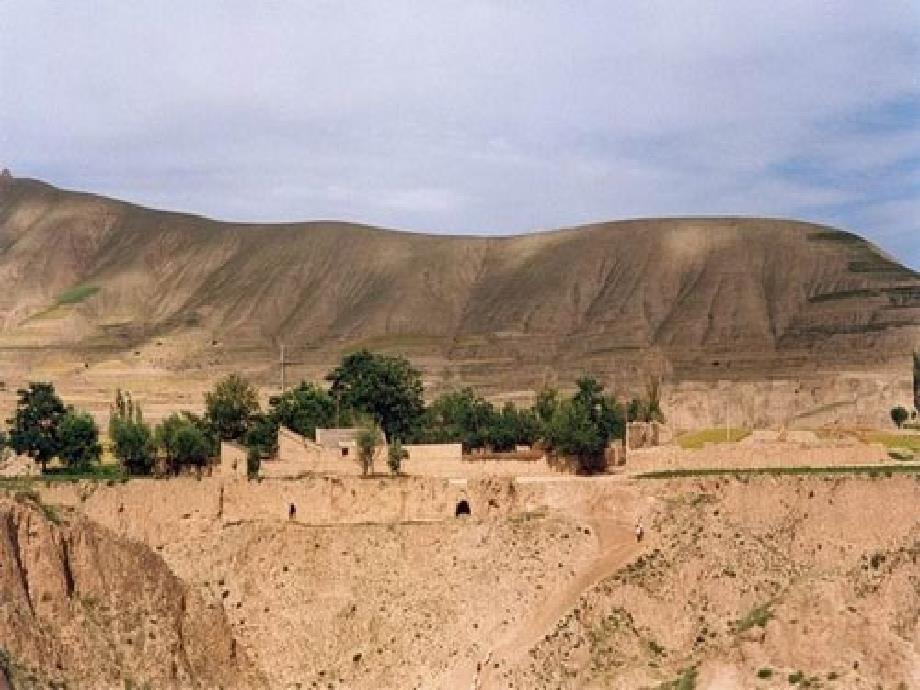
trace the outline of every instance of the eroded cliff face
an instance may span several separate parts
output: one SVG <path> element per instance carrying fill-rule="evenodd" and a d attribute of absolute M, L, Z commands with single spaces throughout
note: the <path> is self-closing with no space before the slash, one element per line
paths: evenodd
<path fill-rule="evenodd" d="M 65 683 L 68 688 L 122 688 L 131 683 L 136 687 L 178 688 L 201 687 L 249 688 L 263 685 L 235 641 L 219 604 L 207 602 L 184 584 L 155 552 L 143 545 L 116 536 L 85 519 L 42 506 L 28 498 L 0 497 L 0 644 L 6 679 L 16 687 L 47 687 L 49 683 Z"/>

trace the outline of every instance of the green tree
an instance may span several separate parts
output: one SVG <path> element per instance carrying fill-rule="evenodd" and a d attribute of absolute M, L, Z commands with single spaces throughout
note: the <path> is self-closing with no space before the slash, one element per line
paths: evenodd
<path fill-rule="evenodd" d="M 907 409 L 902 406 L 898 406 L 891 409 L 890 414 L 892 420 L 898 428 L 901 428 L 905 422 L 909 419 L 910 415 Z"/>
<path fill-rule="evenodd" d="M 581 471 L 592 471 L 601 469 L 603 457 L 607 441 L 600 427 L 591 416 L 589 409 L 573 400 L 565 400 L 559 406 L 550 425 L 550 431 L 547 441 L 553 449 L 576 460 Z"/>
<path fill-rule="evenodd" d="M 559 393 L 555 388 L 545 387 L 537 393 L 533 409 L 540 426 L 540 435 L 545 438 L 551 424 L 552 420 L 558 409 L 560 404 Z"/>
<path fill-rule="evenodd" d="M 277 450 L 277 441 L 278 425 L 273 416 L 269 414 L 258 413 L 251 417 L 245 440 L 245 445 L 251 449 L 255 449 L 261 456 L 270 456 Z"/>
<path fill-rule="evenodd" d="M 540 425 L 536 415 L 533 410 L 521 409 L 516 408 L 511 402 L 507 402 L 503 407 L 500 413 L 492 413 L 490 421 L 490 426 L 488 434 L 489 444 L 496 452 L 512 451 L 519 443 L 529 445 L 535 442 L 540 432 Z"/>
<path fill-rule="evenodd" d="M 31 382 L 27 388 L 17 390 L 17 406 L 13 417 L 6 422 L 10 425 L 9 444 L 17 453 L 29 455 L 41 464 L 42 472 L 46 470 L 47 462 L 58 455 L 61 447 L 59 435 L 60 421 L 66 413 L 65 406 L 56 393 L 51 383 Z"/>
<path fill-rule="evenodd" d="M 465 388 L 458 390 L 445 392 L 431 403 L 425 414 L 419 439 L 431 443 L 440 443 L 461 442 L 465 451 L 488 445 L 494 434 L 497 414 L 492 404 L 483 398 L 477 396 L 471 388 Z"/>
<path fill-rule="evenodd" d="M 375 424 L 372 420 L 367 420 L 359 427 L 356 440 L 358 461 L 361 466 L 363 475 L 366 476 L 373 473 L 373 465 L 375 452 L 376 448 L 380 441 L 380 434 Z"/>
<path fill-rule="evenodd" d="M 260 410 L 256 390 L 247 380 L 236 374 L 230 374 L 218 382 L 212 391 L 206 393 L 205 400 L 206 412 L 205 417 L 221 440 L 240 440 L 244 437 L 251 417 Z"/>
<path fill-rule="evenodd" d="M 421 375 L 405 358 L 372 353 L 365 349 L 345 356 L 340 366 L 336 367 L 327 377 L 331 384 L 331 395 L 341 409 L 349 409 L 373 416 L 388 437 L 404 439 L 412 438 L 419 428 L 424 408 Z"/>
<path fill-rule="evenodd" d="M 329 393 L 313 383 L 304 381 L 295 388 L 285 391 L 282 395 L 272 397 L 269 402 L 269 413 L 276 423 L 286 427 L 303 436 L 315 438 L 315 428 L 326 428 L 336 423 L 335 403 Z"/>
<path fill-rule="evenodd" d="M 92 416 L 88 413 L 69 408 L 60 420 L 59 431 L 60 446 L 58 454 L 61 459 L 69 468 L 77 470 L 84 470 L 101 458 L 102 448 L 99 442 L 98 428 Z"/>
<path fill-rule="evenodd" d="M 387 463 L 390 470 L 393 475 L 397 475 L 401 472 L 402 463 L 408 456 L 408 451 L 405 449 L 400 441 L 396 439 L 389 445 Z"/>
<path fill-rule="evenodd" d="M 118 389 L 111 410 L 109 424 L 109 436 L 112 442 L 114 454 L 129 474 L 145 475 L 150 473 L 155 462 L 156 446 L 150 426 L 144 422 L 141 407 L 132 400 L 130 393 L 124 393 Z"/>
<path fill-rule="evenodd" d="M 625 428 L 625 412 L 614 399 L 603 394 L 603 387 L 592 377 L 582 377 L 576 381 L 576 391 L 572 398 L 560 404 L 551 422 L 547 441 L 552 448 L 568 456 L 575 458 L 581 471 L 592 472 L 603 469 L 605 449 L 613 438 L 622 438 Z"/>
<path fill-rule="evenodd" d="M 183 415 L 173 413 L 159 424 L 155 431 L 156 444 L 163 449 L 170 471 L 177 472 L 184 466 L 205 466 L 212 454 L 213 444 L 204 430 L 187 414 Z"/>

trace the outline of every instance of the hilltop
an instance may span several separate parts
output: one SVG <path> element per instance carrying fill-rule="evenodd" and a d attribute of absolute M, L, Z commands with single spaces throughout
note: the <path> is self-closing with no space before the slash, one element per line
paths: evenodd
<path fill-rule="evenodd" d="M 339 222 L 241 224 L 149 209 L 100 196 L 63 190 L 39 181 L 12 177 L 0 182 L 0 276 L 10 288 L 0 299 L 0 349 L 7 364 L 44 373 L 66 362 L 92 368 L 116 358 L 177 373 L 203 366 L 241 368 L 265 383 L 275 381 L 278 346 L 284 342 L 298 377 L 326 370 L 345 351 L 364 346 L 406 354 L 425 369 L 431 386 L 471 383 L 494 395 L 513 395 L 590 371 L 624 389 L 639 387 L 649 375 L 663 375 L 668 382 L 729 380 L 755 382 L 817 374 L 829 386 L 840 369 L 880 371 L 906 360 L 920 342 L 920 276 L 856 234 L 804 222 L 753 218 L 682 218 L 621 221 L 512 237 L 419 235 Z M 819 395 L 814 405 L 838 402 Z M 906 378 L 890 379 L 899 392 Z"/>

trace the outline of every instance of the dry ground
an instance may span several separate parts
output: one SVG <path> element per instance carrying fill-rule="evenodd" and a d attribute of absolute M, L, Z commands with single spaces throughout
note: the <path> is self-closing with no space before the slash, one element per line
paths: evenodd
<path fill-rule="evenodd" d="M 100 487 L 83 503 L 98 519 L 146 541 L 176 575 L 214 610 L 224 612 L 240 652 L 273 688 L 668 688 L 758 688 L 784 687 L 911 688 L 920 685 L 920 482 L 914 476 L 686 478 L 679 480 L 573 479 L 521 481 L 502 510 L 424 523 L 381 521 L 345 524 L 306 524 L 280 518 L 244 519 L 238 506 L 230 516 L 194 508 L 195 494 L 208 489 L 189 479 L 175 485 L 176 508 L 147 511 L 147 525 L 140 526 L 132 505 L 100 509 L 110 491 L 120 504 L 172 485 L 153 482 L 145 492 Z M 341 490 L 360 504 L 363 482 L 346 479 Z M 630 530 L 637 516 L 646 524 L 647 540 L 637 546 Z M 385 485 L 366 481 L 368 501 L 384 500 Z"/>

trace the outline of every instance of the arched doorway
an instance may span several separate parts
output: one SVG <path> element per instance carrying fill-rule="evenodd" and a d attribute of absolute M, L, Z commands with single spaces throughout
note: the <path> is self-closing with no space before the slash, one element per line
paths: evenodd
<path fill-rule="evenodd" d="M 469 503 L 465 498 L 456 503 L 455 516 L 459 517 L 463 515 L 471 515 L 471 511 Z"/>

